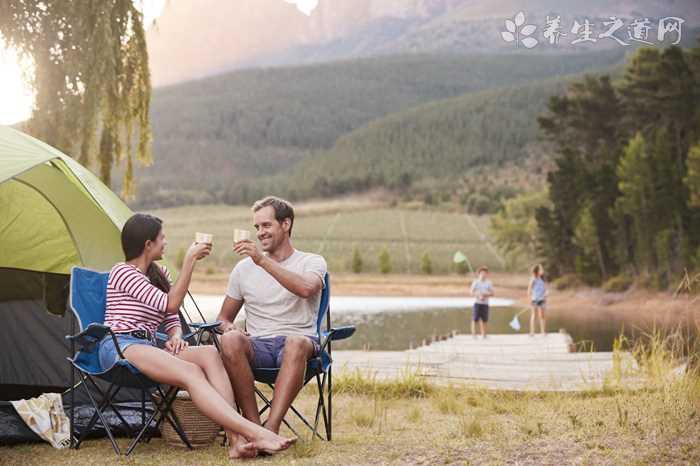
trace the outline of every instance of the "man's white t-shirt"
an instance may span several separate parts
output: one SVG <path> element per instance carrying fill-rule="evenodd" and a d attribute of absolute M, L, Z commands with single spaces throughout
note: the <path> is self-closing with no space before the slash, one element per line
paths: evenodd
<path fill-rule="evenodd" d="M 246 314 L 246 330 L 251 336 L 266 337 L 282 335 L 301 335 L 316 336 L 316 322 L 321 295 L 321 290 L 315 296 L 305 299 L 293 294 L 285 288 L 271 275 L 253 262 L 251 258 L 246 258 L 236 265 L 230 275 L 226 294 L 233 299 L 244 302 Z M 317 276 L 322 283 L 327 270 L 326 260 L 320 255 L 295 250 L 288 258 L 277 264 L 290 271 L 298 274 L 311 273 Z"/>

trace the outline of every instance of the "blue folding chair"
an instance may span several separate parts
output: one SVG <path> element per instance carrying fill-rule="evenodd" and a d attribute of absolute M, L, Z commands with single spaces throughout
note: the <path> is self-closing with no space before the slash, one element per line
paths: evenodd
<path fill-rule="evenodd" d="M 313 426 L 293 405 L 289 408 L 312 432 L 313 436 L 323 440 L 318 431 L 319 418 L 322 414 L 327 441 L 331 441 L 332 437 L 332 361 L 331 354 L 333 341 L 345 339 L 351 337 L 356 330 L 354 326 L 346 326 L 335 328 L 331 327 L 330 302 L 330 279 L 327 273 L 324 278 L 324 288 L 322 293 L 316 325 L 317 333 L 320 343 L 320 351 L 318 355 L 308 361 L 304 381 L 304 386 L 313 379 L 317 380 L 318 398 Z M 274 384 L 281 368 L 260 368 L 252 370 L 256 381 L 267 385 L 274 390 Z M 260 411 L 260 416 L 271 407 L 273 400 L 268 399 L 256 385 L 255 390 L 259 398 L 263 401 L 264 405 Z M 284 423 L 292 432 L 299 436 L 286 419 L 282 419 Z M 324 330 L 324 320 L 326 324 Z"/>
<path fill-rule="evenodd" d="M 71 341 L 73 358 L 66 358 L 72 363 L 73 390 L 71 390 L 70 426 L 72 447 L 77 449 L 99 419 L 109 438 L 115 451 L 119 456 L 120 450 L 104 414 L 106 409 L 111 408 L 129 435 L 133 437 L 134 431 L 112 401 L 123 387 L 141 389 L 141 407 L 142 411 L 141 428 L 128 447 L 126 455 L 129 455 L 140 441 L 148 441 L 147 430 L 155 420 L 155 430 L 164 419 L 171 425 L 188 448 L 192 447 L 171 407 L 179 390 L 179 387 L 169 387 L 165 393 L 160 384 L 148 378 L 125 359 L 115 335 L 109 327 L 104 325 L 107 285 L 109 273 L 102 273 L 74 266 L 71 273 L 69 306 L 80 326 L 80 332 L 75 335 L 65 336 Z M 85 428 L 79 433 L 75 431 L 74 420 L 74 405 L 75 373 L 76 369 L 80 375 L 82 385 L 96 411 Z M 106 336 L 113 338 L 120 358 L 112 367 L 101 367 L 98 355 L 99 342 Z M 150 395 L 154 408 L 152 414 L 146 419 L 145 393 Z M 103 380 L 109 383 L 107 390 L 101 389 L 94 378 Z M 100 396 L 99 404 L 93 394 L 93 390 Z M 189 339 L 193 338 L 193 334 L 187 334 L 182 338 Z"/>

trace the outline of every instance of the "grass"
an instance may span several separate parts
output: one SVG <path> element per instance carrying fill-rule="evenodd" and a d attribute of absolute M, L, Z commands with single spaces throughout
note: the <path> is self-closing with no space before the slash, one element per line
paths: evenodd
<path fill-rule="evenodd" d="M 460 212 L 451 213 L 434 210 L 420 210 L 404 208 L 388 208 L 370 204 L 349 205 L 329 203 L 325 205 L 319 203 L 298 205 L 293 238 L 295 247 L 306 251 L 319 253 L 326 257 L 330 270 L 337 272 L 349 272 L 353 250 L 356 246 L 361 254 L 365 272 L 378 272 L 378 255 L 383 248 L 389 249 L 393 271 L 400 273 L 420 273 L 420 258 L 427 252 L 431 259 L 434 273 L 447 273 L 453 269 L 452 256 L 458 250 L 463 251 L 473 264 L 486 264 L 495 270 L 501 267 L 499 260 L 486 245 L 486 218 L 470 217 Z M 230 248 L 234 228 L 252 229 L 252 213 L 247 206 L 206 205 L 161 209 L 151 212 L 164 220 L 168 242 L 168 254 L 173 259 L 190 244 L 196 231 L 205 231 L 214 234 L 214 252 L 205 261 L 205 268 L 228 270 L 240 259 Z"/>
<path fill-rule="evenodd" d="M 700 464 L 700 375 L 696 369 L 670 377 L 681 359 L 687 360 L 688 352 L 676 349 L 683 346 L 671 336 L 662 337 L 658 334 L 627 348 L 629 343 L 621 340 L 617 347 L 633 350 L 639 367 L 633 375 L 638 378 L 639 388 L 632 390 L 615 387 L 595 391 L 548 393 L 493 391 L 471 387 L 435 387 L 416 374 L 404 373 L 395 380 L 382 380 L 356 372 L 342 373 L 335 378 L 333 443 L 312 440 L 305 432 L 296 446 L 282 454 L 249 462 L 256 465 L 435 464 L 622 464 L 643 465 L 666 464 Z M 193 452 L 170 449 L 160 438 L 139 446 L 131 458 L 116 458 L 107 440 L 88 440 L 79 451 L 58 451 L 43 443 L 0 448 L 1 464 L 60 464 L 74 466 L 95 466 L 104 464 L 201 465 L 226 463 L 224 448 L 217 445 Z M 315 406 L 315 391 L 307 388 L 299 398 L 297 406 L 305 413 L 312 413 Z M 295 427 L 303 427 L 293 419 Z"/>

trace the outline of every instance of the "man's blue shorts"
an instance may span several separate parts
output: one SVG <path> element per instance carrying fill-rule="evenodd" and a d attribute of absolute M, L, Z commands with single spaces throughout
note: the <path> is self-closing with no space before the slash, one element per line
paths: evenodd
<path fill-rule="evenodd" d="M 275 336 L 271 337 L 250 337 L 253 354 L 253 368 L 277 368 L 281 367 L 286 339 L 286 336 Z M 320 350 L 320 345 L 317 337 L 305 336 L 313 343 L 314 351 L 312 357 L 317 356 Z"/>

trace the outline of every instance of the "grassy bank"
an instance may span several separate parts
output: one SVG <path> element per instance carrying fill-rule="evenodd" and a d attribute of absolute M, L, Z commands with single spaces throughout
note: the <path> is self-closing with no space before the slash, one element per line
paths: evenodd
<path fill-rule="evenodd" d="M 334 442 L 328 443 L 302 438 L 296 447 L 278 456 L 253 460 L 250 464 L 319 464 L 514 464 L 529 465 L 552 464 L 618 464 L 635 465 L 700 463 L 700 421 L 700 377 L 693 371 L 679 377 L 669 377 L 678 362 L 671 340 L 657 339 L 646 345 L 638 344 L 633 350 L 641 366 L 637 377 L 642 387 L 633 391 L 623 389 L 613 373 L 605 390 L 580 393 L 521 393 L 435 387 L 417 376 L 406 374 L 397 380 L 383 381 L 351 372 L 336 377 L 334 405 Z M 197 465 L 226 464 L 225 451 L 218 445 L 193 452 L 169 449 L 159 438 L 139 447 L 132 458 L 116 458 L 107 440 L 90 440 L 78 451 L 57 451 L 46 445 L 24 445 L 0 449 L 3 464 L 63 464 L 73 466 L 111 464 Z M 299 405 L 308 414 L 314 407 L 313 389 L 309 388 L 300 396 Z"/>

